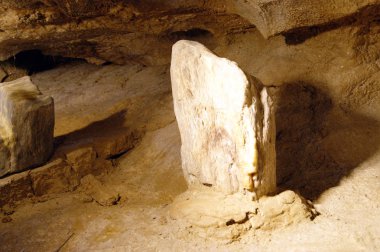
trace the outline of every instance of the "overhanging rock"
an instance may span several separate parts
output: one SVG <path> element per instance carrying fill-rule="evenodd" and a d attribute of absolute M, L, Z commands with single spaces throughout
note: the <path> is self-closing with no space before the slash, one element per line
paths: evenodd
<path fill-rule="evenodd" d="M 181 148 L 182 166 L 186 180 L 190 186 L 203 184 L 214 187 L 218 190 L 228 193 L 233 193 L 246 190 L 254 192 L 256 197 L 274 192 L 276 188 L 275 155 L 275 125 L 271 99 L 266 89 L 259 81 L 252 77 L 246 76 L 236 63 L 224 58 L 219 58 L 201 44 L 196 42 L 183 40 L 176 43 L 172 48 L 171 78 L 175 112 L 181 135 L 182 146 Z"/>
<path fill-rule="evenodd" d="M 48 160 L 53 151 L 54 112 L 54 104 L 52 98 L 41 94 L 37 87 L 31 82 L 30 77 L 24 77 L 13 81 L 0 84 L 0 176 L 10 173 L 21 171 L 31 167 L 40 165 Z"/>

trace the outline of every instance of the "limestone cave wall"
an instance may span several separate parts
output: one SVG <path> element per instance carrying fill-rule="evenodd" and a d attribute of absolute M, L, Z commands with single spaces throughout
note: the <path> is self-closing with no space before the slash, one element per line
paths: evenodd
<path fill-rule="evenodd" d="M 326 188 L 337 184 L 344 173 L 349 174 L 352 168 L 359 164 L 377 149 L 380 102 L 380 0 L 319 1 L 277 0 L 265 0 L 231 1 L 227 0 L 205 1 L 124 1 L 120 0 L 92 1 L 85 0 L 75 1 L 38 0 L 28 1 L 1 0 L 0 5 L 0 56 L 0 74 L 11 75 L 14 68 L 9 67 L 10 61 L 24 52 L 34 50 L 53 58 L 74 59 L 84 59 L 90 63 L 100 65 L 108 63 L 119 64 L 166 65 L 170 60 L 171 47 L 178 39 L 189 39 L 201 42 L 221 56 L 234 60 L 248 73 L 260 79 L 262 83 L 270 88 L 277 106 L 277 129 L 278 177 L 279 185 L 300 190 L 308 196 L 316 197 Z M 308 183 L 308 177 L 320 178 L 324 185 L 318 186 Z M 16 69 L 23 75 L 28 72 L 24 68 Z M 336 169 L 340 171 L 337 177 Z"/>

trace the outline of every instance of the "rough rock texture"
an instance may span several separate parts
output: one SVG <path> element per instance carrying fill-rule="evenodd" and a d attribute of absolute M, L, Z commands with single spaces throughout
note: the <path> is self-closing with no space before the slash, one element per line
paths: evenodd
<path fill-rule="evenodd" d="M 56 132 L 62 144 L 89 141 L 98 155 L 103 144 L 94 147 L 90 142 L 113 137 L 107 124 L 130 126 L 139 121 L 138 128 L 161 129 L 141 137 L 145 139 L 137 146 L 126 140 L 110 141 L 114 147 L 104 150 L 104 155 L 111 158 L 107 163 L 118 164 L 109 170 L 118 171 L 107 184 L 127 195 L 128 200 L 106 210 L 94 202 L 88 203 L 74 199 L 75 192 L 60 195 L 53 199 L 35 204 L 21 204 L 12 215 L 11 205 L 3 206 L 0 230 L 0 251 L 56 251 L 59 247 L 63 251 L 100 250 L 109 251 L 183 250 L 190 251 L 380 251 L 379 179 L 380 175 L 380 77 L 379 65 L 380 41 L 379 2 L 370 0 L 300 1 L 275 0 L 261 1 L 176 1 L 112 1 L 115 5 L 106 0 L 85 1 L 29 1 L 1 0 L 0 51 L 3 60 L 22 50 L 39 49 L 48 54 L 85 58 L 89 62 L 101 64 L 107 61 L 118 63 L 137 61 L 147 64 L 169 63 L 172 43 L 179 39 L 189 39 L 201 42 L 221 56 L 237 62 L 244 71 L 260 79 L 274 94 L 274 100 L 278 109 L 276 113 L 278 185 L 285 189 L 293 189 L 312 201 L 320 215 L 313 220 L 281 228 L 263 226 L 257 230 L 252 228 L 234 243 L 212 243 L 208 238 L 216 236 L 212 228 L 202 239 L 193 233 L 191 227 L 184 229 L 166 219 L 166 209 L 174 197 L 187 188 L 180 167 L 180 141 L 173 115 L 168 72 L 139 67 L 140 72 L 128 71 L 125 66 L 98 66 L 82 64 L 67 66 L 35 76 L 43 93 L 53 96 L 58 107 L 56 116 L 59 120 Z M 9 202 L 8 194 L 20 199 L 33 193 L 30 177 L 16 174 L 1 180 L 0 201 Z M 113 155 L 136 146 L 125 154 L 120 165 Z M 7 81 L 13 76 L 11 63 L 5 70 Z M 123 109 L 128 110 L 120 116 L 115 120 L 114 113 Z M 162 91 L 167 95 L 156 93 L 163 83 L 168 83 Z M 125 135 L 136 127 L 125 129 Z M 109 156 L 108 150 L 117 151 Z M 233 224 L 227 227 L 245 226 Z M 146 123 L 154 118 L 155 123 Z M 170 127 L 163 127 L 171 121 Z"/>
<path fill-rule="evenodd" d="M 46 199 L 60 193 L 71 192 L 78 188 L 83 177 L 90 174 L 97 175 L 108 172 L 112 167 L 112 162 L 101 158 L 95 158 L 97 155 L 91 146 L 83 147 L 77 147 L 78 149 L 72 149 L 72 146 L 65 146 L 58 149 L 51 161 L 43 166 L 6 177 L 0 181 L 0 207 L 9 204 L 18 204 L 19 202 L 28 198 L 37 198 L 41 197 Z"/>
<path fill-rule="evenodd" d="M 77 173 L 79 178 L 91 173 L 91 170 L 93 170 L 93 165 L 96 158 L 96 153 L 93 149 L 92 147 L 82 147 L 76 146 L 76 148 L 67 153 L 66 154 L 66 158 L 67 162 L 71 165 L 72 169 Z"/>
<path fill-rule="evenodd" d="M 324 32 L 307 40 L 303 43 L 290 46 L 286 43 L 286 38 L 277 36 L 267 40 L 256 30 L 240 34 L 232 34 L 225 39 L 229 42 L 215 50 L 220 55 L 235 61 L 248 73 L 258 78 L 269 88 L 276 106 L 276 128 L 277 180 L 278 186 L 298 190 L 307 198 L 317 199 L 326 189 L 339 185 L 341 179 L 351 173 L 357 165 L 372 157 L 379 147 L 380 95 L 380 73 L 379 69 L 380 29 L 379 22 L 372 21 L 366 24 L 366 19 L 361 19 L 362 24 L 341 27 Z"/>
<path fill-rule="evenodd" d="M 71 167 L 65 161 L 61 159 L 57 159 L 49 163 L 44 166 L 37 169 L 31 170 L 28 174 L 32 185 L 34 196 L 41 196 L 46 194 L 50 194 L 66 192 L 70 191 L 78 185 L 78 181 L 74 179 L 71 175 Z"/>
<path fill-rule="evenodd" d="M 33 189 L 31 185 L 32 184 L 30 178 L 26 172 L 22 172 L 22 173 L 9 176 L 0 180 L 0 207 L 1 207 L 7 204 L 12 204 L 17 201 L 27 198 L 29 196 L 33 195 Z"/>
<path fill-rule="evenodd" d="M 39 49 L 47 54 L 81 58 L 87 58 L 91 62 L 100 62 L 111 61 L 115 63 L 124 63 L 130 61 L 135 61 L 147 64 L 157 64 L 168 63 L 170 59 L 169 54 L 172 45 L 178 38 L 197 37 L 201 39 L 216 36 L 251 26 L 248 22 L 236 15 L 226 13 L 223 1 L 204 2 L 199 0 L 190 2 L 184 1 L 103 1 L 90 1 L 86 0 L 74 1 L 26 1 L 21 4 L 16 1 L 0 1 L 0 12 L 5 14 L 0 17 L 0 60 L 4 60 L 22 50 Z M 221 21 L 227 25 L 222 28 L 217 23 Z"/>
<path fill-rule="evenodd" d="M 14 81 L 0 84 L 0 176 L 5 174 L 24 170 L 30 167 L 39 165 L 47 161 L 53 150 L 54 109 L 53 99 L 48 96 L 42 95 L 36 86 L 31 82 L 30 77 L 25 77 Z"/>
<path fill-rule="evenodd" d="M 201 44 L 197 42 L 181 40 L 173 46 L 171 72 L 172 87 L 175 113 L 181 134 L 182 145 L 181 150 L 182 164 L 185 176 L 189 184 L 201 184 L 213 186 L 228 193 L 234 193 L 245 189 L 255 192 L 257 197 L 274 192 L 276 188 L 275 143 L 275 134 L 274 115 L 272 109 L 272 102 L 266 90 L 258 81 L 253 78 L 248 79 L 241 69 L 234 62 L 218 57 Z"/>
<path fill-rule="evenodd" d="M 345 18 L 351 18 L 355 15 L 360 16 L 361 12 L 372 7 L 376 10 L 376 5 L 380 4 L 380 0 L 357 0 L 339 1 L 324 0 L 320 1 L 310 0 L 303 0 L 299 1 L 295 0 L 237 0 L 230 10 L 238 14 L 256 26 L 263 36 L 267 38 L 279 34 L 284 33 L 306 27 L 317 27 L 329 23 L 339 23 Z M 354 20 L 347 20 L 352 22 Z"/>
<path fill-rule="evenodd" d="M 114 191 L 110 188 L 104 185 L 92 175 L 87 175 L 81 179 L 81 188 L 85 193 L 87 195 L 92 199 L 102 206 L 111 206 L 117 204 L 117 203 L 120 199 L 120 195 L 116 192 Z"/>
<path fill-rule="evenodd" d="M 39 49 L 47 54 L 81 58 L 88 58 L 89 62 L 101 63 L 107 61 L 118 63 L 124 63 L 131 60 L 141 62 L 145 64 L 160 64 L 169 62 L 168 53 L 173 42 L 181 38 L 194 39 L 209 43 L 208 46 L 217 44 L 215 39 L 256 26 L 265 37 L 296 31 L 300 29 L 310 34 L 314 35 L 325 29 L 324 25 L 330 23 L 351 23 L 363 16 L 376 14 L 380 1 L 376 0 L 319 1 L 267 0 L 232 1 L 228 0 L 206 1 L 200 0 L 188 1 L 178 0 L 174 1 L 168 0 L 153 1 L 99 0 L 93 1 L 85 0 L 73 1 L 41 0 L 25 1 L 7 0 L 0 2 L 0 10 L 2 14 L 0 18 L 0 59 L 4 60 L 23 50 Z"/>
<path fill-rule="evenodd" d="M 98 175 L 113 170 L 118 157 L 135 147 L 146 130 L 152 130 L 160 128 L 174 121 L 174 116 L 170 86 L 169 66 L 145 67 L 138 65 L 131 65 L 119 66 L 115 65 L 101 66 L 96 66 L 81 62 L 73 62 L 64 66 L 32 76 L 33 81 L 43 93 L 52 96 L 55 102 L 55 125 L 56 147 L 53 157 L 46 165 L 5 178 L 0 185 L 0 206 L 9 203 L 16 204 L 25 198 L 37 196 L 44 198 L 54 197 L 56 194 L 75 190 L 80 183 L 81 178 L 89 174 Z M 138 159 L 131 166 L 148 164 Z M 183 183 L 182 173 L 175 179 Z M 175 150 L 179 145 L 179 140 L 173 143 Z M 179 188 L 175 182 L 172 187 L 174 191 Z M 151 182 L 158 178 L 152 174 Z M 153 162 L 157 157 L 151 157 Z M 177 128 L 173 127 L 176 134 Z"/>
<path fill-rule="evenodd" d="M 345 44 L 355 43 L 354 29 L 348 28 L 352 37 L 348 36 L 340 29 L 319 35 L 300 45 L 287 46 L 281 36 L 266 41 L 257 31 L 231 36 L 229 45 L 219 51 L 243 65 L 254 75 L 271 84 L 304 79 L 303 84 L 269 88 L 280 92 L 280 108 L 277 124 L 280 128 L 278 143 L 282 153 L 289 153 L 296 158 L 286 160 L 280 156 L 281 166 L 295 172 L 285 178 L 286 184 L 280 184 L 287 189 L 289 184 L 309 200 L 311 193 L 319 196 L 312 201 L 320 215 L 314 219 L 293 223 L 286 206 L 293 206 L 279 202 L 278 206 L 284 206 L 284 225 L 275 221 L 254 230 L 256 224 L 249 221 L 213 228 L 198 228 L 194 225 L 183 226 L 181 219 L 173 221 L 166 216 L 174 198 L 187 189 L 181 168 L 180 148 L 181 142 L 173 111 L 169 71 L 163 71 L 161 67 L 147 67 L 136 74 L 127 66 L 96 66 L 83 63 L 67 66 L 37 74 L 33 79 L 42 92 L 52 96 L 56 102 L 57 130 L 65 139 L 62 144 L 69 140 L 74 144 L 82 143 L 114 130 L 111 126 L 139 122 L 139 128 L 146 128 L 149 132 L 142 136 L 142 141 L 119 159 L 108 161 L 115 164 L 106 175 L 97 178 L 115 192 L 120 192 L 121 199 L 116 207 L 103 207 L 87 196 L 74 192 L 46 197 L 31 198 L 32 203 L 25 202 L 3 206 L 0 210 L 0 218 L 10 222 L 0 224 L 0 251 L 55 251 L 62 246 L 61 251 L 148 251 L 152 250 L 177 251 L 379 251 L 380 245 L 379 177 L 380 169 L 379 131 L 372 130 L 376 125 L 360 118 L 355 120 L 349 118 L 354 115 L 348 107 L 354 100 L 358 105 L 353 107 L 375 117 L 378 106 L 376 73 L 361 85 L 353 84 L 369 73 L 363 70 L 376 70 L 373 65 L 360 65 L 358 56 L 344 54 Z M 344 119 L 333 114 L 327 117 L 331 111 L 325 111 L 325 97 L 319 93 L 323 83 L 337 93 L 331 106 L 344 107 L 347 111 Z M 327 161 L 320 151 L 334 154 L 342 162 L 363 160 L 346 176 L 339 167 L 319 165 Z M 0 195 L 6 195 L 25 185 L 25 192 L 30 191 L 30 181 L 13 175 L 2 180 L 8 181 Z M 363 94 L 356 100 L 339 95 L 338 88 L 344 90 L 353 97 L 357 94 Z M 123 119 L 112 117 L 117 109 L 126 109 Z M 315 140 L 311 133 L 320 128 L 323 134 Z M 213 207 L 222 210 L 222 202 L 215 202 Z M 279 207 L 266 212 L 277 216 Z M 219 235 L 233 240 L 212 240 Z M 377 55 L 356 54 L 371 59 Z M 128 102 L 118 103 L 127 97 Z M 322 83 L 315 82 L 319 76 Z M 314 153 L 313 160 L 308 153 Z M 1 202 L 8 197 L 0 197 Z M 264 202 L 265 196 L 258 201 Z M 260 212 L 254 217 L 260 217 Z M 375 148 L 375 152 L 368 151 Z"/>
<path fill-rule="evenodd" d="M 311 218 L 315 215 L 315 211 L 307 205 L 304 199 L 292 191 L 285 191 L 273 197 L 263 197 L 258 201 L 253 201 L 246 195 L 237 194 L 229 195 L 225 195 L 219 192 L 209 189 L 202 188 L 188 191 L 182 194 L 175 199 L 169 210 L 170 217 L 176 220 L 183 220 L 186 226 L 199 227 L 198 235 L 205 237 L 211 237 L 218 239 L 234 240 L 249 230 L 253 229 L 274 230 L 298 223 Z"/>

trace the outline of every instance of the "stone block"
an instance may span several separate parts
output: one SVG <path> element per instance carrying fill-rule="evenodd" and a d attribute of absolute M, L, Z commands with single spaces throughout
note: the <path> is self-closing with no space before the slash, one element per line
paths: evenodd
<path fill-rule="evenodd" d="M 54 103 L 51 97 L 43 95 L 31 81 L 30 77 L 24 77 L 13 81 L 0 84 L 0 177 L 6 174 L 20 171 L 40 165 L 47 161 L 53 152 L 54 116 Z"/>
<path fill-rule="evenodd" d="M 35 196 L 41 196 L 47 194 L 67 192 L 72 190 L 75 187 L 79 185 L 79 181 L 72 173 L 71 168 L 63 159 L 57 159 L 45 165 L 31 171 L 30 170 L 30 175 L 32 186 Z"/>
<path fill-rule="evenodd" d="M 83 192 L 89 196 L 99 204 L 99 205 L 104 206 L 109 206 L 116 205 L 119 200 L 120 200 L 120 196 L 118 192 L 114 191 L 111 187 L 107 187 L 109 186 L 103 184 L 92 175 L 87 175 L 81 179 L 81 188 Z"/>
<path fill-rule="evenodd" d="M 174 45 L 172 50 L 171 77 L 175 113 L 180 130 L 182 143 L 181 150 L 182 166 L 185 177 L 189 185 L 197 185 L 202 184 L 213 187 L 226 193 L 233 193 L 246 190 L 251 191 L 258 197 L 262 195 L 273 193 L 276 188 L 276 181 L 275 126 L 272 102 L 266 88 L 254 77 L 246 76 L 236 63 L 229 60 L 215 55 L 200 43 L 191 41 L 181 40 Z"/>
<path fill-rule="evenodd" d="M 96 157 L 96 153 L 92 147 L 88 146 L 85 146 L 80 148 L 72 150 L 67 153 L 66 154 L 66 159 L 68 163 L 69 163 L 73 170 L 77 175 L 79 179 L 87 175 L 92 173 L 92 171 L 94 168 L 94 164 Z"/>

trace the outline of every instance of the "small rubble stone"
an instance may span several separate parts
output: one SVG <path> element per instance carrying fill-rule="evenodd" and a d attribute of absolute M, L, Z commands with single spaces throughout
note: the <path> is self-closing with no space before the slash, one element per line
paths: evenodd
<path fill-rule="evenodd" d="M 71 167 L 62 159 L 58 159 L 49 163 L 42 167 L 32 170 L 30 173 L 31 180 L 34 193 L 36 196 L 40 196 L 48 194 L 67 192 L 72 190 L 74 188 L 79 184 L 77 178 L 72 176 Z"/>
<path fill-rule="evenodd" d="M 81 188 L 84 192 L 84 193 L 88 195 L 101 206 L 110 206 L 114 205 L 118 203 L 120 199 L 120 196 L 118 192 L 116 192 L 109 187 L 103 184 L 92 175 L 87 175 L 81 179 Z"/>
<path fill-rule="evenodd" d="M 86 175 L 91 173 L 91 170 L 92 172 L 94 166 L 94 162 L 96 158 L 96 153 L 92 147 L 82 147 L 77 149 L 76 149 L 66 153 L 66 159 L 68 163 L 72 167 L 73 171 L 77 173 L 79 178 L 81 178 Z"/>

